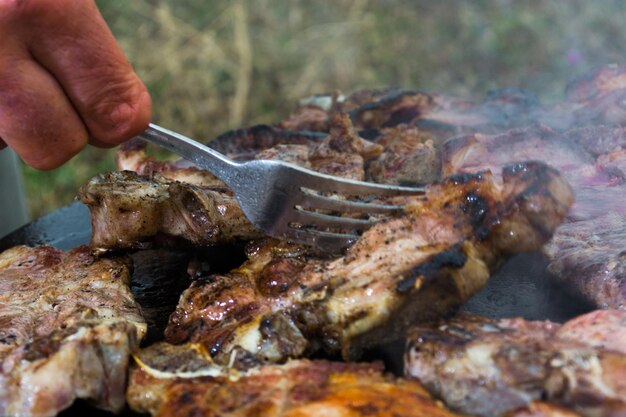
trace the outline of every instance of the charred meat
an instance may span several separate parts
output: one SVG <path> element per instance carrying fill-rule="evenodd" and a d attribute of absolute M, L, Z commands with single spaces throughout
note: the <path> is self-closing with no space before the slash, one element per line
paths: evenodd
<path fill-rule="evenodd" d="M 204 187 L 182 182 L 169 180 L 156 173 L 151 177 L 142 176 L 130 171 L 105 173 L 96 176 L 81 188 L 79 195 L 80 200 L 88 206 L 91 212 L 92 232 L 91 248 L 95 252 L 101 253 L 112 249 L 145 248 L 157 241 L 164 245 L 182 242 L 197 245 L 211 245 L 262 236 L 260 232 L 248 221 L 231 193 L 223 186 Z"/>
<path fill-rule="evenodd" d="M 305 360 L 291 361 L 283 365 L 268 365 L 241 372 L 215 365 L 201 348 L 191 346 L 177 347 L 157 345 L 140 352 L 137 356 L 139 366 L 131 371 L 128 398 L 129 405 L 138 412 L 147 412 L 155 417 L 210 416 L 239 417 L 267 416 L 286 417 L 309 416 L 365 417 L 402 416 L 452 417 L 457 415 L 448 411 L 430 396 L 417 381 L 395 378 L 383 373 L 381 364 L 332 362 L 320 360 L 311 361 Z"/>
<path fill-rule="evenodd" d="M 374 90 L 361 90 L 345 96 L 338 93 L 315 96 L 305 100 L 289 118 L 277 124 L 277 128 L 289 130 L 309 130 L 327 132 L 333 115 L 338 112 L 348 112 L 357 130 L 369 137 L 382 129 L 407 124 L 428 132 L 437 138 L 442 139 L 463 134 L 479 133 L 492 134 L 538 123 L 560 130 L 599 124 L 625 125 L 626 117 L 623 102 L 626 95 L 626 65 L 607 65 L 580 77 L 567 85 L 564 100 L 552 106 L 542 105 L 536 95 L 529 91 L 515 88 L 507 88 L 490 91 L 483 100 L 471 100 L 407 89 L 393 88 Z"/>
<path fill-rule="evenodd" d="M 382 221 L 364 233 L 343 257 L 329 260 L 318 257 L 301 248 L 271 240 L 251 244 L 248 250 L 249 261 L 227 274 L 210 276 L 196 281 L 183 294 L 166 330 L 166 339 L 173 344 L 200 342 L 220 361 L 226 362 L 234 348 L 239 347 L 266 360 L 278 362 L 322 349 L 330 353 L 341 353 L 345 359 L 356 357 L 362 348 L 400 337 L 411 323 L 433 319 L 461 303 L 483 287 L 492 271 L 513 253 L 537 250 L 547 240 L 566 214 L 572 200 L 572 191 L 556 171 L 540 163 L 521 163 L 504 168 L 501 180 L 488 173 L 454 176 L 430 187 L 424 197 L 415 197 L 405 202 L 406 208 L 402 215 Z"/>
<path fill-rule="evenodd" d="M 258 125 L 253 127 L 239 129 L 224 133 L 213 140 L 208 144 L 213 148 L 234 160 L 243 161 L 252 159 L 260 152 L 281 145 L 300 145 L 310 148 L 320 143 L 327 135 L 326 133 L 291 131 L 282 130 L 268 125 Z M 116 155 L 116 163 L 118 170 L 128 170 L 147 175 L 157 172 L 167 178 L 199 185 L 211 185 L 217 179 L 207 172 L 184 160 L 178 160 L 170 162 L 159 161 L 145 153 L 147 144 L 140 140 L 134 139 L 121 145 Z"/>
<path fill-rule="evenodd" d="M 528 321 L 521 319 L 502 319 L 498 321 L 476 316 L 464 315 L 445 321 L 413 328 L 408 335 L 405 369 L 406 375 L 418 379 L 436 396 L 442 399 L 453 410 L 479 416 L 501 416 L 518 409 L 531 406 L 536 401 L 544 401 L 573 410 L 585 416 L 616 416 L 626 414 L 626 348 L 623 342 L 626 335 L 626 312 L 619 310 L 604 310 L 590 313 L 572 320 L 563 325 L 545 321 Z"/>
<path fill-rule="evenodd" d="M 506 417 L 580 417 L 580 414 L 568 409 L 544 402 L 540 401 L 534 401 L 527 407 L 517 409 L 506 414 Z"/>
<path fill-rule="evenodd" d="M 94 259 L 85 246 L 67 253 L 48 246 L 33 248 L 21 246 L 7 250 L 0 255 L 0 416 L 52 416 L 71 405 L 76 398 L 87 399 L 99 407 L 116 412 L 123 409 L 127 370 L 130 353 L 135 350 L 146 329 L 139 306 L 135 303 L 130 292 L 130 267 L 125 261 L 112 259 Z"/>
<path fill-rule="evenodd" d="M 626 195 L 626 129 L 598 126 L 559 132 L 549 128 L 537 127 L 513 130 L 497 135 L 484 135 L 478 134 L 451 139 L 445 144 L 443 170 L 446 175 L 463 172 L 472 172 L 478 169 L 493 169 L 521 158 L 530 158 L 550 164 L 562 172 L 575 191 L 576 200 L 564 225 L 559 228 L 545 249 L 551 261 L 549 268 L 562 281 L 574 291 L 603 308 L 625 308 L 626 302 L 626 207 L 619 197 Z"/>
<path fill-rule="evenodd" d="M 126 171 L 106 173 L 95 177 L 82 187 L 78 198 L 90 208 L 93 233 L 91 247 L 96 252 L 118 249 L 140 249 L 150 246 L 181 245 L 209 246 L 262 237 L 261 233 L 246 218 L 229 189 L 220 181 L 206 171 L 180 161 L 171 163 L 156 162 L 145 154 L 143 145 L 137 147 L 129 145 L 118 152 L 118 163 L 123 168 L 131 168 L 139 172 Z M 254 156 L 266 159 L 278 159 L 304 166 L 322 173 L 360 180 L 365 179 L 365 161 L 379 156 L 383 150 L 382 146 L 362 139 L 355 133 L 347 116 L 338 114 L 334 119 L 330 134 L 313 144 L 291 143 L 280 144 L 270 141 L 271 147 L 266 149 L 260 143 Z"/>
<path fill-rule="evenodd" d="M 406 125 L 400 125 L 395 127 L 382 129 L 381 136 L 375 141 L 385 149 L 382 154 L 376 158 L 369 161 L 366 172 L 368 180 L 379 183 L 410 185 L 422 185 L 438 181 L 441 177 L 441 156 L 439 150 L 430 134 L 421 131 L 414 126 Z"/>

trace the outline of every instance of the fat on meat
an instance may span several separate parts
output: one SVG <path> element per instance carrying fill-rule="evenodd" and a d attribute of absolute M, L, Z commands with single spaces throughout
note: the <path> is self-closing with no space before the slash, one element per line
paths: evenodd
<path fill-rule="evenodd" d="M 73 403 L 75 399 L 86 399 L 98 407 L 115 412 L 121 411 L 125 404 L 125 392 L 130 354 L 137 349 L 147 327 L 138 304 L 134 300 L 129 289 L 131 268 L 130 263 L 123 258 L 95 259 L 85 246 L 66 252 L 48 246 L 34 247 L 18 246 L 0 253 L 0 416 L 53 416 Z"/>
<path fill-rule="evenodd" d="M 206 276 L 195 281 L 182 295 L 165 331 L 167 341 L 176 344 L 199 342 L 219 361 L 226 362 L 234 349 L 240 348 L 254 356 L 277 362 L 322 350 L 348 358 L 357 357 L 362 349 L 402 336 L 409 324 L 432 319 L 459 305 L 484 286 L 491 273 L 508 257 L 518 252 L 538 250 L 551 236 L 566 214 L 572 202 L 572 191 L 557 171 L 542 164 L 530 162 L 506 166 L 499 177 L 486 172 L 453 176 L 429 187 L 424 197 L 411 197 L 403 202 L 406 208 L 401 215 L 381 221 L 363 234 L 343 257 L 326 259 L 301 247 L 273 240 L 252 241 L 247 250 L 248 262 L 228 273 Z"/>
<path fill-rule="evenodd" d="M 584 416 L 609 417 L 626 414 L 626 347 L 623 343 L 626 333 L 626 312 L 622 310 L 598 310 L 573 319 L 563 324 L 546 321 L 529 321 L 519 318 L 495 320 L 463 313 L 451 319 L 414 327 L 408 332 L 405 359 L 405 375 L 419 379 L 436 397 L 442 399 L 450 408 L 459 412 L 485 417 L 503 416 L 514 410 L 531 406 L 538 400 L 569 409 Z"/>

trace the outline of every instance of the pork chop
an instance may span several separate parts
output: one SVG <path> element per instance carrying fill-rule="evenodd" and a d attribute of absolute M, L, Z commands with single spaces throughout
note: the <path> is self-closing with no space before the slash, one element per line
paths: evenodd
<path fill-rule="evenodd" d="M 158 345 L 137 353 L 138 366 L 131 371 L 128 401 L 132 409 L 158 417 L 204 416 L 209 417 L 245 417 L 262 416 L 285 417 L 323 416 L 350 417 L 406 416 L 449 417 L 456 416 L 434 401 L 417 381 L 396 378 L 383 373 L 381 363 L 344 363 L 321 360 L 299 360 L 280 365 L 265 365 L 245 371 L 239 371 L 215 365 L 201 348 L 192 346 L 177 347 Z"/>
<path fill-rule="evenodd" d="M 166 330 L 166 339 L 173 344 L 201 342 L 219 362 L 227 362 L 231 351 L 238 347 L 265 360 L 280 362 L 322 349 L 331 354 L 341 353 L 345 359 L 357 357 L 361 349 L 403 336 L 407 326 L 418 321 L 431 320 L 457 306 L 484 286 L 491 273 L 509 256 L 517 252 L 539 250 L 565 216 L 572 201 L 572 191 L 556 171 L 540 163 L 521 163 L 504 168 L 501 179 L 488 173 L 454 176 L 430 187 L 425 196 L 407 199 L 404 214 L 380 222 L 364 233 L 345 255 L 336 259 L 325 259 L 300 247 L 271 240 L 251 244 L 248 249 L 248 261 L 230 273 L 205 277 L 195 281 L 183 294 Z"/>
<path fill-rule="evenodd" d="M 617 416 L 626 414 L 626 346 L 622 343 L 626 335 L 626 312 L 621 310 L 595 311 L 562 324 L 545 321 L 527 321 L 523 319 L 502 319 L 498 321 L 470 315 L 463 315 L 438 323 L 415 327 L 409 331 L 405 361 L 405 374 L 421 381 L 434 395 L 443 400 L 451 409 L 464 413 L 481 416 L 501 416 L 521 407 L 527 407 L 535 401 L 544 401 L 568 408 L 585 416 Z"/>
<path fill-rule="evenodd" d="M 122 259 L 94 259 L 86 246 L 67 252 L 46 246 L 32 248 L 21 246 L 4 251 L 0 256 L 0 416 L 53 416 L 71 405 L 76 398 L 87 399 L 98 407 L 117 412 L 124 407 L 127 369 L 130 353 L 135 350 L 146 331 L 146 326 L 139 307 L 130 294 L 130 265 Z"/>
<path fill-rule="evenodd" d="M 478 169 L 496 169 L 504 164 L 523 158 L 535 159 L 550 164 L 562 172 L 575 191 L 576 200 L 566 221 L 557 231 L 544 250 L 550 259 L 549 269 L 569 288 L 602 308 L 626 308 L 626 206 L 622 200 L 626 192 L 626 129 L 598 126 L 560 132 L 544 127 L 535 127 L 513 130 L 497 135 L 473 135 L 454 138 L 445 143 L 443 170 L 446 175 L 463 172 L 473 172 Z"/>
<path fill-rule="evenodd" d="M 90 208 L 92 229 L 91 249 L 96 253 L 102 253 L 116 249 L 142 249 L 157 243 L 164 246 L 185 244 L 202 245 L 212 245 L 262 236 L 260 232 L 249 222 L 241 210 L 232 193 L 222 185 L 204 186 L 171 180 L 156 173 L 150 177 L 139 175 L 130 171 L 100 174 L 81 187 L 78 198 Z"/>

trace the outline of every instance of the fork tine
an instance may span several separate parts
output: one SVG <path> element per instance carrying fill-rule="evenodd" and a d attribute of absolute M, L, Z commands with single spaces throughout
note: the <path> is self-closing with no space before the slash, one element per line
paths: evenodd
<path fill-rule="evenodd" d="M 375 220 L 348 218 L 350 217 L 341 217 L 314 212 L 299 209 L 295 209 L 289 217 L 288 221 L 291 222 L 299 223 L 306 226 L 314 226 L 320 228 L 338 228 L 348 230 L 365 230 L 377 222 Z"/>
<path fill-rule="evenodd" d="M 312 246 L 318 247 L 327 252 L 332 252 L 337 253 L 354 243 L 358 239 L 359 235 L 327 232 L 313 230 L 289 228 L 284 235 L 286 239 Z"/>
<path fill-rule="evenodd" d="M 419 195 L 424 194 L 425 190 L 423 187 L 409 187 L 395 186 L 364 182 L 341 178 L 315 172 L 299 168 L 300 174 L 297 179 L 301 187 L 309 188 L 315 190 L 323 192 L 331 192 L 357 196 L 388 196 L 411 195 Z"/>
<path fill-rule="evenodd" d="M 383 213 L 390 214 L 402 211 L 404 206 L 395 205 L 375 204 L 334 198 L 322 195 L 316 194 L 307 189 L 302 189 L 299 198 L 296 198 L 296 204 L 302 205 L 303 207 L 319 209 L 325 209 L 344 212 L 357 213 Z"/>

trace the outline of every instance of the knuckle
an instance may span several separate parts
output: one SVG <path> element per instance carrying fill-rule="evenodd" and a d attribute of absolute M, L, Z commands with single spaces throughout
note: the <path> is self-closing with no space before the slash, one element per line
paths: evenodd
<path fill-rule="evenodd" d="M 4 25 L 11 21 L 16 20 L 24 6 L 24 3 L 28 3 L 28 0 L 0 0 L 0 21 Z"/>
<path fill-rule="evenodd" d="M 23 4 L 29 1 L 30 0 L 0 0 L 0 12 L 4 13 L 8 13 L 13 12 L 20 9 Z"/>
<path fill-rule="evenodd" d="M 122 142 L 143 130 L 150 120 L 150 99 L 144 85 L 137 78 L 133 78 L 110 84 L 97 95 L 90 111 L 96 115 L 96 119 L 99 123 L 98 130 L 100 134 L 93 134 L 96 138 L 108 143 L 118 143 Z"/>
<path fill-rule="evenodd" d="M 77 6 L 85 0 L 0 0 L 0 22 L 4 23 L 12 21 L 16 22 L 23 21 L 28 21 L 42 17 L 48 17 L 51 15 L 58 15 L 68 8 Z"/>
<path fill-rule="evenodd" d="M 62 147 L 62 150 L 55 152 L 40 152 L 32 154 L 23 155 L 22 158 L 26 164 L 36 169 L 45 171 L 54 169 L 60 166 L 69 160 L 81 151 L 84 145 L 76 145 L 72 146 L 72 144 Z"/>
<path fill-rule="evenodd" d="M 46 0 L 0 0 L 0 17 L 11 20 L 16 20 L 25 16 L 29 15 L 31 12 L 36 11 L 42 6 L 42 3 L 46 3 Z"/>
<path fill-rule="evenodd" d="M 9 30 L 22 27 L 28 28 L 32 23 L 33 17 L 42 14 L 49 14 L 47 3 L 49 3 L 49 0 L 0 0 L 0 27 L 5 28 Z"/>

